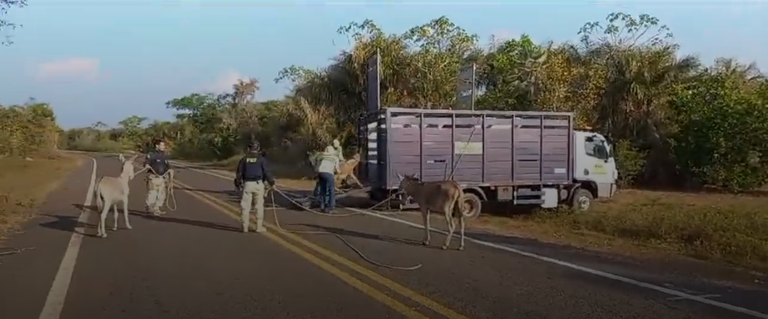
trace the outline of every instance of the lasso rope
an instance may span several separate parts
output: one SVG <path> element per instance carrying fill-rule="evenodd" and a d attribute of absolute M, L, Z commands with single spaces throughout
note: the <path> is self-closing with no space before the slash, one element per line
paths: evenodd
<path fill-rule="evenodd" d="M 174 175 L 175 173 L 173 169 L 169 169 L 165 174 L 161 175 L 156 172 L 151 166 L 147 166 L 142 169 L 138 171 L 135 175 L 141 173 L 145 171 L 150 171 L 154 174 L 162 177 L 167 178 L 165 186 L 166 196 L 165 200 L 163 204 L 168 210 L 172 211 L 176 211 L 177 207 L 177 203 L 175 198 L 174 187 Z M 171 206 L 171 202 L 173 203 Z"/>
<path fill-rule="evenodd" d="M 422 264 L 407 267 L 401 266 L 397 266 L 378 262 L 368 257 L 359 249 L 353 245 L 342 236 L 333 232 L 325 231 L 293 230 L 286 229 L 282 227 L 279 221 L 276 202 L 274 198 L 274 192 L 277 192 L 294 204 L 314 214 L 326 217 L 347 217 L 357 215 L 362 215 L 362 213 L 334 214 L 327 214 L 316 211 L 299 203 L 289 196 L 290 192 L 285 192 L 273 187 L 272 187 L 270 192 L 274 222 L 278 229 L 284 232 L 302 234 L 328 235 L 332 235 L 340 240 L 357 254 L 364 260 L 374 265 L 385 268 L 396 270 L 413 271 L 421 268 Z M 398 192 L 368 209 L 369 210 L 374 208 L 388 201 L 400 193 Z M 389 213 L 388 215 L 398 214 L 399 212 Z M 315 197 L 309 196 L 310 201 Z M 388 213 L 378 213 L 384 215 Z M 345 207 L 340 205 L 336 206 Z"/>

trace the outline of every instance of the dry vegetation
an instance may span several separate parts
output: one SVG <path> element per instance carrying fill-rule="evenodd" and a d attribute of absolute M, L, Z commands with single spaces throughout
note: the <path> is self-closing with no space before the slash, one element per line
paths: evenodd
<path fill-rule="evenodd" d="M 339 33 L 348 36 L 354 45 L 334 58 L 330 65 L 316 70 L 293 65 L 282 70 L 275 81 L 292 81 L 293 89 L 283 100 L 253 101 L 260 84 L 255 78 L 238 82 L 229 93 L 219 95 L 194 93 L 168 101 L 165 107 L 177 111 L 175 120 L 145 124 L 146 118 L 135 115 L 121 122 L 119 127 L 108 128 L 101 124 L 66 132 L 61 144 L 73 149 L 108 150 L 115 148 L 143 149 L 153 137 L 163 137 L 170 142 L 172 155 L 181 159 L 214 162 L 216 167 L 232 167 L 248 142 L 257 139 L 275 163 L 278 174 L 290 181 L 305 175 L 306 151 L 319 150 L 337 137 L 348 151 L 355 142 L 355 124 L 367 101 L 366 60 L 378 51 L 381 58 L 381 106 L 441 109 L 455 106 L 458 68 L 473 62 L 477 67 L 478 109 L 561 111 L 573 112 L 579 126 L 589 127 L 613 139 L 622 187 L 699 190 L 710 186 L 741 194 L 768 184 L 768 81 L 754 64 L 743 64 L 734 59 L 720 58 L 707 65 L 694 56 L 683 56 L 669 29 L 652 16 L 613 13 L 600 23 L 590 22 L 578 30 L 579 42 L 537 44 L 525 34 L 516 39 L 484 42 L 443 16 L 398 34 L 386 33 L 370 19 L 339 28 Z M 595 246 L 606 247 L 622 243 L 738 264 L 759 266 L 768 263 L 768 209 L 763 198 L 744 195 L 691 195 L 627 190 L 611 201 L 586 214 L 544 213 L 517 215 L 510 218 L 482 217 L 474 225 Z M 293 181 L 293 186 L 304 187 L 311 183 Z"/>
<path fill-rule="evenodd" d="M 547 241 L 574 245 L 587 248 L 612 251 L 623 254 L 639 254 L 672 253 L 739 266 L 768 273 L 768 209 L 768 197 L 757 195 L 740 195 L 717 193 L 691 193 L 626 189 L 610 200 L 598 204 L 587 214 L 572 214 L 542 211 L 531 214 L 519 214 L 499 216 L 498 212 L 480 217 L 472 226 L 494 233 L 538 238 Z"/>
<path fill-rule="evenodd" d="M 56 149 L 59 131 L 53 112 L 47 104 L 31 101 L 27 105 L 0 107 L 0 238 L 19 227 L 25 221 L 34 216 L 34 210 L 45 198 L 79 162 L 77 158 L 67 155 L 59 155 Z"/>
<path fill-rule="evenodd" d="M 80 158 L 68 155 L 53 157 L 39 157 L 30 161 L 22 158 L 8 158 L 0 159 L 0 240 L 5 235 L 17 231 L 22 224 L 29 219 L 35 217 L 34 209 L 44 201 L 48 193 L 58 187 L 67 174 L 80 164 Z"/>

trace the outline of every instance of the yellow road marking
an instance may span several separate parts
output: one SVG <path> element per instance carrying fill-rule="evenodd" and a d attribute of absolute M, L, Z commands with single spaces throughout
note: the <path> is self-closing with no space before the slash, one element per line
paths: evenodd
<path fill-rule="evenodd" d="M 371 286 L 361 281 L 347 273 L 305 251 L 295 245 L 288 242 L 276 235 L 269 233 L 263 233 L 264 236 L 298 255 L 331 274 L 376 300 L 384 304 L 411 319 L 429 319 L 429 318 L 406 305 L 390 297 Z M 238 217 L 232 213 L 232 208 L 227 205 L 222 203 L 217 199 L 204 194 L 195 193 L 191 191 L 183 190 L 194 197 L 230 216 Z M 188 185 L 175 181 L 176 184 L 185 188 L 190 188 Z"/>
<path fill-rule="evenodd" d="M 297 235 L 281 231 L 273 225 L 266 222 L 264 223 L 271 231 L 276 231 L 292 240 L 301 244 L 343 265 L 400 294 L 450 319 L 469 319 L 469 318 L 454 311 L 412 290 L 389 279 L 350 260 L 306 240 Z M 210 204 L 219 203 L 215 206 L 220 209 L 224 207 L 229 207 L 224 212 L 233 217 L 239 220 L 240 216 L 231 212 L 239 210 L 230 204 L 204 193 L 194 193 L 186 191 L 199 199 L 205 199 Z M 174 182 L 185 188 L 192 189 L 192 187 L 177 181 Z"/>

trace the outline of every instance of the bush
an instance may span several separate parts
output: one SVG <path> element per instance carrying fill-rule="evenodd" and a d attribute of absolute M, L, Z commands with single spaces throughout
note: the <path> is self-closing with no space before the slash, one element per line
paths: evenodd
<path fill-rule="evenodd" d="M 624 187 L 632 185 L 637 178 L 639 173 L 642 171 L 645 164 L 645 157 L 648 152 L 642 152 L 629 141 L 625 140 L 619 140 L 614 145 L 614 153 L 619 173 L 619 186 Z"/>
<path fill-rule="evenodd" d="M 756 91 L 753 86 L 747 86 L 728 75 L 702 76 L 697 80 L 680 87 L 671 104 L 679 130 L 673 137 L 673 147 L 677 161 L 681 168 L 691 172 L 694 177 L 710 185 L 722 187 L 734 191 L 740 191 L 754 189 L 766 184 L 768 180 L 768 133 L 768 96 L 759 93 L 761 88 L 768 87 L 767 83 L 761 83 Z"/>
<path fill-rule="evenodd" d="M 58 135 L 58 128 L 55 122 L 55 118 L 51 109 L 47 104 L 28 104 L 30 105 L 4 107 L 0 105 L 0 157 L 5 156 L 27 156 L 39 153 L 48 153 L 56 150 Z"/>

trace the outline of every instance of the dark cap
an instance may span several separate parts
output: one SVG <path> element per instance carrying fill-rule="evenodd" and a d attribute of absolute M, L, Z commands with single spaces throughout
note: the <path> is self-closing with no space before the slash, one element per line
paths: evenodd
<path fill-rule="evenodd" d="M 251 150 L 258 150 L 260 148 L 260 144 L 257 142 L 255 141 L 253 141 L 248 144 L 248 148 Z"/>

